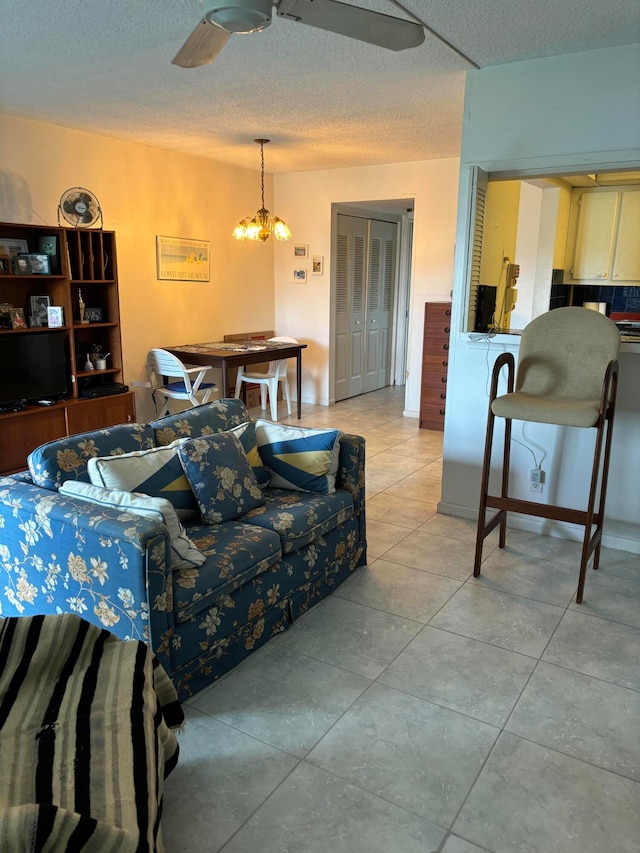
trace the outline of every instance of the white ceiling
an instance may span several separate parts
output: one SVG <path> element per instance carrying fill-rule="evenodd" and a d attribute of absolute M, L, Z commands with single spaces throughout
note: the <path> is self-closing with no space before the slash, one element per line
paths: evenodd
<path fill-rule="evenodd" d="M 199 0 L 3 0 L 0 30 L 0 111 L 255 169 L 259 167 L 259 152 L 252 139 L 263 136 L 273 141 L 265 150 L 267 172 L 286 172 L 431 159 L 459 156 L 465 71 L 472 66 L 429 33 L 421 47 L 396 53 L 275 17 L 268 31 L 231 38 L 212 65 L 182 70 L 170 61 L 203 14 Z M 478 67 L 640 42 L 640 18 L 635 0 L 402 0 L 402 6 L 454 45 Z M 354 0 L 352 4 L 411 19 L 394 0 Z"/>

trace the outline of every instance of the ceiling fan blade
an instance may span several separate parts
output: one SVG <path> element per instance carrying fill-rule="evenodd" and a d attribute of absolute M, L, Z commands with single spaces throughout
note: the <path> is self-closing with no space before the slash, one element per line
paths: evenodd
<path fill-rule="evenodd" d="M 171 63 L 184 68 L 198 67 L 212 62 L 227 42 L 231 34 L 217 25 L 209 23 L 203 19 L 196 27 L 173 59 Z"/>
<path fill-rule="evenodd" d="M 425 41 L 424 27 L 416 23 L 333 0 L 281 0 L 276 3 L 278 16 L 360 40 L 396 51 L 418 46 Z"/>

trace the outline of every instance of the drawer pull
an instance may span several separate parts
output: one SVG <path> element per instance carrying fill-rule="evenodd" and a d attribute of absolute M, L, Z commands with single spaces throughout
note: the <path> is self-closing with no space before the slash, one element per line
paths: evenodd
<path fill-rule="evenodd" d="M 444 400 L 445 398 L 446 400 L 446 392 L 445 394 L 444 392 L 440 394 L 440 398 Z"/>
<path fill-rule="evenodd" d="M 448 361 L 446 360 L 442 362 L 443 367 L 447 367 L 448 365 Z"/>
<path fill-rule="evenodd" d="M 447 380 L 447 377 L 441 377 L 441 382 L 445 384 L 446 384 Z"/>
<path fill-rule="evenodd" d="M 445 415 L 445 409 L 440 409 L 440 415 L 443 416 Z"/>
<path fill-rule="evenodd" d="M 451 316 L 451 310 L 449 309 L 447 309 L 445 313 L 445 316 Z"/>
<path fill-rule="evenodd" d="M 449 348 L 449 344 L 447 343 L 443 345 L 443 348 L 446 352 Z"/>
<path fill-rule="evenodd" d="M 450 326 L 448 326 L 444 328 L 444 332 L 448 334 L 449 332 L 450 334 Z"/>

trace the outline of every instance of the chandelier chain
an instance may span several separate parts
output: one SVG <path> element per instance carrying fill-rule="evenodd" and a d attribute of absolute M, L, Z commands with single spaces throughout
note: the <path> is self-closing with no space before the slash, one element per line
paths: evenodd
<path fill-rule="evenodd" d="M 261 151 L 261 198 L 262 208 L 265 209 L 264 198 L 264 142 L 262 139 L 260 143 Z"/>

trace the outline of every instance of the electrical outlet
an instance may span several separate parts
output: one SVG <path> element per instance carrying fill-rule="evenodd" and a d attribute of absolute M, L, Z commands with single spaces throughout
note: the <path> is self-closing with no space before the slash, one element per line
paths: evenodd
<path fill-rule="evenodd" d="M 543 491 L 543 486 L 545 479 L 545 472 L 541 469 L 535 468 L 530 470 L 530 491 L 541 494 Z"/>
<path fill-rule="evenodd" d="M 539 482 L 531 481 L 530 484 L 530 491 L 533 492 L 540 494 L 543 493 L 543 483 Z"/>

